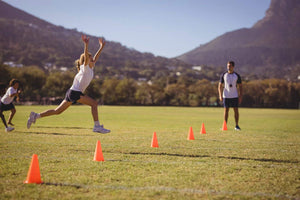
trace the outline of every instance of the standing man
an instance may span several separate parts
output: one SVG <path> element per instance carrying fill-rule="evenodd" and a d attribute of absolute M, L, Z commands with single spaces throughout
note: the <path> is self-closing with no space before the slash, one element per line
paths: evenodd
<path fill-rule="evenodd" d="M 234 73 L 234 68 L 235 64 L 234 61 L 229 61 L 227 64 L 227 71 L 222 74 L 220 78 L 220 81 L 218 87 L 219 97 L 220 101 L 222 101 L 224 105 L 224 119 L 227 124 L 229 109 L 231 107 L 233 107 L 235 115 L 235 124 L 236 122 L 235 130 L 241 130 L 238 124 L 239 120 L 239 115 L 238 106 L 242 101 L 242 83 L 240 75 L 235 72 Z M 238 89 L 239 87 L 239 91 L 238 93 Z M 223 93 L 222 91 L 223 88 Z"/>

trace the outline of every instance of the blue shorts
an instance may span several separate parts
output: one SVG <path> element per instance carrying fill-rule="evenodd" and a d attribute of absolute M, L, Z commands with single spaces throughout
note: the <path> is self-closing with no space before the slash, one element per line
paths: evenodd
<path fill-rule="evenodd" d="M 224 107 L 228 108 L 231 107 L 238 107 L 239 101 L 239 99 L 237 98 L 224 98 L 223 101 Z"/>
<path fill-rule="evenodd" d="M 70 89 L 66 92 L 65 99 L 66 101 L 71 102 L 74 104 L 79 100 L 81 96 L 85 96 L 84 95 L 81 91 L 75 91 Z"/>
<path fill-rule="evenodd" d="M 15 108 L 13 104 L 14 103 L 6 104 L 5 104 L 0 101 L 0 110 L 2 111 L 6 111 L 11 110 Z"/>

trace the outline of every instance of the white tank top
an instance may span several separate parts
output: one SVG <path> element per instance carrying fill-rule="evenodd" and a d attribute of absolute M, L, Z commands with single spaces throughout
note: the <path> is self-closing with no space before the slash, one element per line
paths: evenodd
<path fill-rule="evenodd" d="M 90 83 L 93 78 L 94 72 L 93 73 L 93 68 L 91 68 L 87 65 L 88 66 L 81 65 L 80 67 L 80 71 L 78 72 L 74 78 L 73 83 L 70 89 L 76 91 L 81 91 L 83 93 Z"/>
<path fill-rule="evenodd" d="M 4 96 L 2 97 L 1 102 L 5 104 L 10 104 L 12 101 L 13 103 L 14 97 L 10 97 L 10 95 L 17 93 L 17 90 L 12 87 L 9 87 L 6 92 Z"/>

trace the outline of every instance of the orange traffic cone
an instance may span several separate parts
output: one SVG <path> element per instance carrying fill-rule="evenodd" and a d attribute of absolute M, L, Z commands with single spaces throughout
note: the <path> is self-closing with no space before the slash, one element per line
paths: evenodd
<path fill-rule="evenodd" d="M 103 155 L 100 141 L 98 139 L 97 143 L 94 155 L 94 157 L 93 161 L 104 161 L 104 159 Z"/>
<path fill-rule="evenodd" d="M 226 131 L 227 129 L 227 125 L 225 119 L 223 123 L 222 131 Z"/>
<path fill-rule="evenodd" d="M 42 183 L 40 173 L 38 158 L 36 154 L 33 154 L 30 167 L 27 175 L 27 179 L 23 182 L 27 184 L 33 183 L 40 184 Z"/>
<path fill-rule="evenodd" d="M 194 136 L 192 127 L 190 127 L 189 131 L 188 140 L 194 140 Z"/>
<path fill-rule="evenodd" d="M 156 133 L 155 131 L 153 134 L 153 136 L 151 146 L 151 147 L 155 147 L 158 148 L 159 147 L 157 138 Z"/>
<path fill-rule="evenodd" d="M 200 134 L 206 134 L 206 132 L 205 127 L 203 122 L 202 125 L 201 129 Z"/>

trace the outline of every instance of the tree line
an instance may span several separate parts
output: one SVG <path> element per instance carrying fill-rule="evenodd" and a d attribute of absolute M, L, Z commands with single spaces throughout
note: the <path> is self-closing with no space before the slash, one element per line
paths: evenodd
<path fill-rule="evenodd" d="M 129 77 L 124 77 L 104 76 L 96 73 L 95 77 L 85 92 L 88 95 L 99 101 L 99 103 L 109 105 L 134 105 L 177 106 L 220 106 L 217 87 L 220 78 L 216 76 L 215 82 L 207 79 L 198 79 L 185 75 L 178 76 L 169 74 L 154 77 L 150 80 L 139 81 Z M 20 96 L 21 102 L 33 102 L 39 104 L 58 104 L 64 98 L 65 92 L 71 87 L 76 70 L 75 68 L 65 72 L 58 71 L 46 72 L 40 68 L 34 66 L 17 68 L 0 65 L 0 82 L 8 86 L 9 82 L 13 77 L 21 81 L 21 88 L 22 92 Z M 300 100 L 300 83 L 279 79 L 267 79 L 263 80 L 251 80 L 249 81 L 243 80 L 243 98 L 242 107 L 256 107 L 279 108 L 298 108 Z"/>

